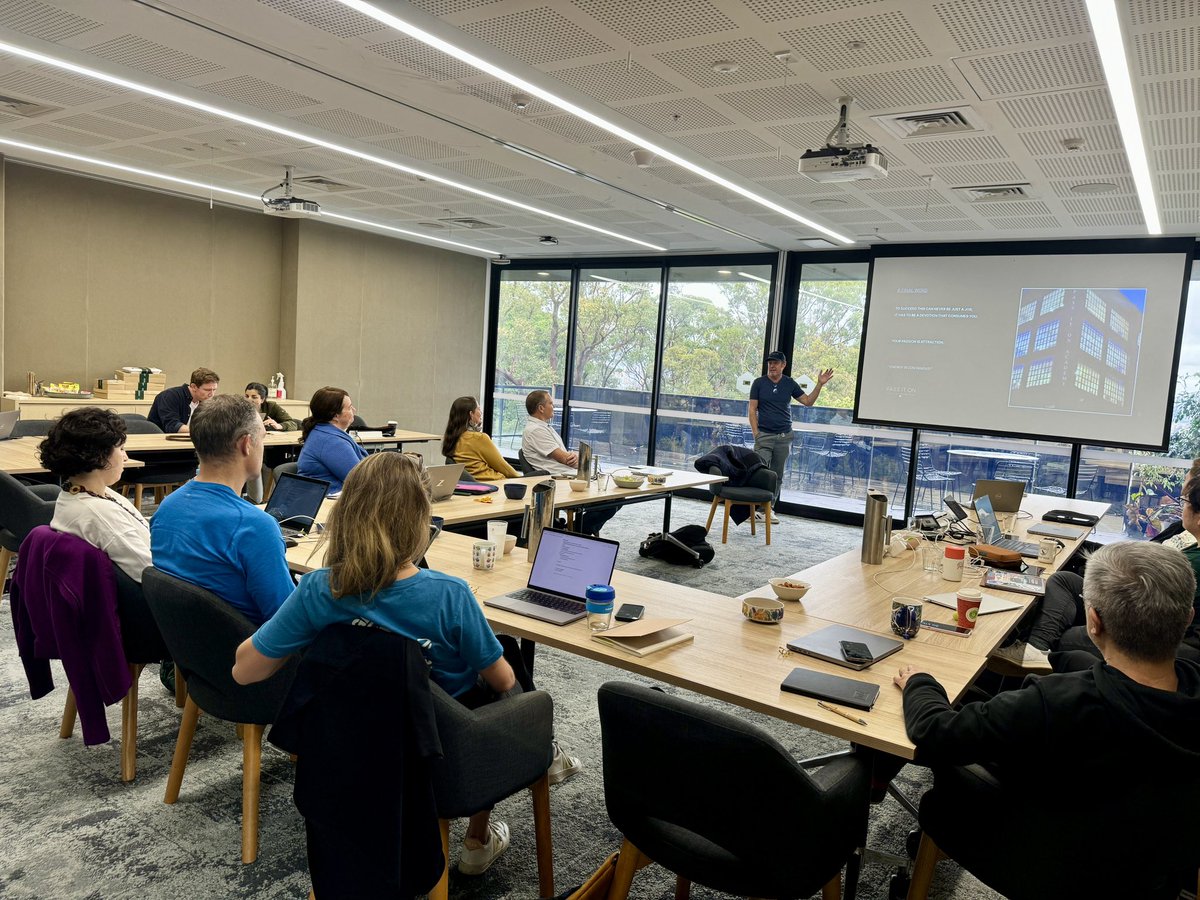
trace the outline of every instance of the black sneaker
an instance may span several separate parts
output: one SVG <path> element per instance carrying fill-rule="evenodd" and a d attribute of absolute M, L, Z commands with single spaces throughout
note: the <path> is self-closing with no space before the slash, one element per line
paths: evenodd
<path fill-rule="evenodd" d="M 173 661 L 169 660 L 165 660 L 160 663 L 160 681 L 164 687 L 170 694 L 174 695 L 176 691 L 176 684 L 175 667 Z"/>

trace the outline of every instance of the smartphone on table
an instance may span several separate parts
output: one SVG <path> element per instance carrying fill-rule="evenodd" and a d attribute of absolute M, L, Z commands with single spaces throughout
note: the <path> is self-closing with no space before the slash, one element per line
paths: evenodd
<path fill-rule="evenodd" d="M 839 645 L 844 658 L 849 662 L 859 663 L 862 662 L 869 663 L 874 661 L 874 657 L 869 647 L 860 641 L 839 641 Z"/>
<path fill-rule="evenodd" d="M 973 629 L 962 627 L 954 624 L 950 624 L 934 621 L 922 620 L 920 628 L 961 637 L 969 637 Z"/>
<path fill-rule="evenodd" d="M 635 604 L 625 603 L 620 606 L 615 614 L 615 620 L 625 622 L 632 622 L 641 619 L 644 614 L 645 606 Z"/>

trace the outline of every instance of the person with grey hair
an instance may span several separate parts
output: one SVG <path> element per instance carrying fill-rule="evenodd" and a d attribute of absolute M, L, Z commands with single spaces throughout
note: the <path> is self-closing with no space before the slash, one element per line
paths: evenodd
<path fill-rule="evenodd" d="M 262 465 L 264 426 L 257 408 L 242 396 L 218 395 L 197 407 L 190 420 L 190 433 L 199 461 L 198 476 L 166 497 L 151 521 L 151 550 L 154 567 L 214 592 L 257 625 L 267 621 L 295 588 L 284 555 L 285 547 L 277 521 L 239 496 L 248 478 L 258 474 Z"/>

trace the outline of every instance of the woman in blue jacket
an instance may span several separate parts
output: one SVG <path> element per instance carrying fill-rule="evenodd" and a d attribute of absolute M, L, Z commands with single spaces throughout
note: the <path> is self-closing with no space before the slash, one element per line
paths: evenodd
<path fill-rule="evenodd" d="M 296 472 L 300 475 L 330 482 L 329 492 L 341 491 L 344 480 L 354 466 L 367 456 L 367 452 L 347 431 L 356 414 L 351 398 L 345 390 L 327 386 L 316 391 L 310 400 L 310 415 L 302 421 L 302 447 Z"/>

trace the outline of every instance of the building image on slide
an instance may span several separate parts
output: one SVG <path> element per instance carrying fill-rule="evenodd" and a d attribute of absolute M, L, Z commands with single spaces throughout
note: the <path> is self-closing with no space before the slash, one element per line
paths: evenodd
<path fill-rule="evenodd" d="M 1140 346 L 1146 290 L 1107 288 L 1026 288 L 1021 291 L 1017 317 L 1009 405 L 1013 407 L 1072 410 L 1120 415 L 1131 414 Z"/>

